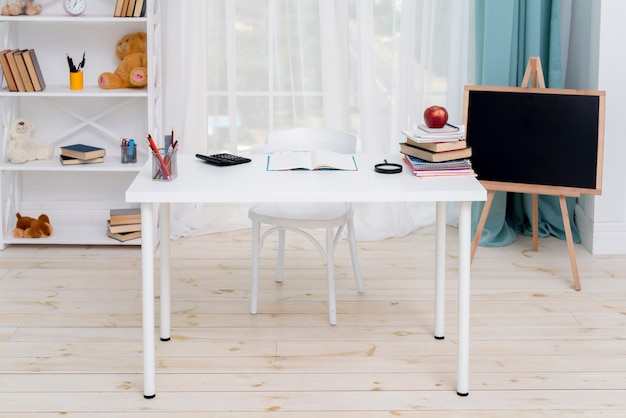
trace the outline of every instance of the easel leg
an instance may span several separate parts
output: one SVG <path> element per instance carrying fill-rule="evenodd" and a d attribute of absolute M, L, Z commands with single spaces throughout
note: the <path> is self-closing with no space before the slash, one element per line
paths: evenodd
<path fill-rule="evenodd" d="M 472 244 L 471 249 L 470 263 L 472 262 L 479 243 L 482 232 L 486 223 L 487 218 L 494 198 L 495 191 L 491 190 L 488 190 L 487 198 L 480 217 Z"/>
<path fill-rule="evenodd" d="M 533 251 L 538 252 L 538 194 L 532 194 L 532 222 L 533 244 Z"/>
<path fill-rule="evenodd" d="M 559 198 L 562 215 L 565 234 L 569 253 L 571 268 L 573 276 L 575 290 L 580 291 L 581 289 L 581 285 L 577 265 L 571 229 L 569 219 L 565 196 L 560 195 Z"/>

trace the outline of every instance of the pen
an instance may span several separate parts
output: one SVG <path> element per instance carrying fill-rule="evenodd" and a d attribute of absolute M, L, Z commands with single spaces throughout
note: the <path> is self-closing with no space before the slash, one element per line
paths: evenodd
<path fill-rule="evenodd" d="M 82 58 L 82 59 L 77 68 L 77 71 L 80 71 L 83 67 L 84 69 L 85 61 L 85 53 L 84 51 Z"/>
<path fill-rule="evenodd" d="M 147 134 L 147 141 L 148 139 L 149 146 L 158 159 L 160 163 L 160 170 L 163 178 L 167 179 L 171 179 L 171 176 L 166 164 L 161 155 L 159 152 L 158 148 L 150 134 Z"/>
<path fill-rule="evenodd" d="M 459 127 L 449 123 L 446 123 L 446 125 L 455 129 L 459 129 Z"/>
<path fill-rule="evenodd" d="M 77 72 L 77 70 L 75 66 L 74 65 L 73 60 L 66 52 L 66 58 L 68 62 L 70 72 Z"/>

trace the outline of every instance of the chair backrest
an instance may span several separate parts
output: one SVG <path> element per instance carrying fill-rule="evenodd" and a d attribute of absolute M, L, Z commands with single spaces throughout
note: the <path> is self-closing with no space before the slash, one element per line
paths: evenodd
<path fill-rule="evenodd" d="M 269 152 L 296 151 L 310 151 L 316 149 L 323 149 L 345 154 L 352 154 L 356 153 L 357 143 L 357 138 L 354 134 L 340 130 L 321 128 L 294 128 L 285 130 L 276 130 L 269 133 L 266 140 L 266 145 L 265 149 Z"/>

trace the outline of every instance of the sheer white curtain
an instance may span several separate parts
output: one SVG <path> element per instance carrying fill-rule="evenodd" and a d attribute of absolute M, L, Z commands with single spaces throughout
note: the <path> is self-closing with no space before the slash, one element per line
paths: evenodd
<path fill-rule="evenodd" d="M 470 4 L 465 0 L 185 0 L 167 8 L 165 21 L 167 49 L 165 74 L 167 89 L 164 104 L 166 120 L 175 125 L 185 153 L 211 153 L 221 151 L 245 154 L 249 148 L 262 144 L 270 130 L 302 126 L 340 128 L 359 135 L 361 152 L 397 152 L 402 129 L 412 128 L 421 122 L 423 109 L 435 103 L 448 107 L 451 121 L 460 123 L 463 87 L 467 82 L 468 57 L 471 46 L 469 34 Z M 434 221 L 434 206 L 410 204 L 364 204 L 357 207 L 356 227 L 358 239 L 378 239 L 405 234 Z M 172 230 L 174 237 L 249 227 L 246 205 L 178 205 L 173 208 Z M 451 209 L 449 223 L 456 222 L 455 212 Z"/>

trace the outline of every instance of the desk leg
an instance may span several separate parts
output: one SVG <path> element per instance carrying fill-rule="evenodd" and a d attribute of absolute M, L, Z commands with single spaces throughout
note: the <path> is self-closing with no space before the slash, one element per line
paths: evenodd
<path fill-rule="evenodd" d="M 435 285 L 435 339 L 444 339 L 445 333 L 445 284 L 446 230 L 446 202 L 436 202 L 436 246 Z"/>
<path fill-rule="evenodd" d="M 160 252 L 160 337 L 161 341 L 170 341 L 171 329 L 170 323 L 171 319 L 170 307 L 171 305 L 170 286 L 170 203 L 161 203 L 159 210 L 159 222 L 160 240 L 159 244 Z"/>
<path fill-rule="evenodd" d="M 469 357 L 470 295 L 470 276 L 471 254 L 471 202 L 460 202 L 459 223 L 459 268 L 458 291 L 458 358 L 457 381 L 457 394 L 461 396 L 467 396 L 469 392 L 468 388 L 469 384 Z"/>
<path fill-rule="evenodd" d="M 155 324 L 154 317 L 155 313 L 154 304 L 154 266 L 153 251 L 154 247 L 153 226 L 153 203 L 141 203 L 141 210 L 142 238 L 141 248 L 142 266 L 142 316 L 143 338 L 144 385 L 144 398 L 149 399 L 155 397 L 156 393 L 155 390 Z"/>

